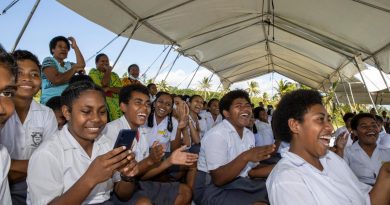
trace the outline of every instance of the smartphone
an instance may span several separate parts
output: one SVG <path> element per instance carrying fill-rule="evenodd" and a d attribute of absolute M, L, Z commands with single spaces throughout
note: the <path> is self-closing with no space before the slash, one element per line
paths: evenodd
<path fill-rule="evenodd" d="M 133 145 L 134 139 L 136 138 L 137 132 L 136 130 L 124 129 L 122 131 L 121 129 L 118 135 L 117 139 L 114 146 L 114 149 L 122 146 L 126 146 L 126 149 L 129 150 Z"/>

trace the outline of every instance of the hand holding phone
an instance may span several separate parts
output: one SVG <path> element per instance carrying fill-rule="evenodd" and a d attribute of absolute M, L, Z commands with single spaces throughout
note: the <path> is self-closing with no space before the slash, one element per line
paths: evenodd
<path fill-rule="evenodd" d="M 135 139 L 137 135 L 137 131 L 136 130 L 124 129 L 122 131 L 121 129 L 118 135 L 117 139 L 114 146 L 114 149 L 123 146 L 125 146 L 127 150 L 132 150 L 135 144 L 134 138 Z"/>

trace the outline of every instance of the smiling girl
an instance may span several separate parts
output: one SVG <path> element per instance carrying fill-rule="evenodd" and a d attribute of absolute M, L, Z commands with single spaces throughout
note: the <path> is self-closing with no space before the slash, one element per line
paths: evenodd
<path fill-rule="evenodd" d="M 107 122 L 107 113 L 104 93 L 101 88 L 90 82 L 84 81 L 80 81 L 69 86 L 61 95 L 62 109 L 64 115 L 68 123 L 48 141 L 44 142 L 32 156 L 29 164 L 27 181 L 28 185 L 28 204 L 112 204 L 109 200 L 111 191 L 114 190 L 115 194 L 121 199 L 126 200 L 130 199 L 135 188 L 135 183 L 128 178 L 137 174 L 136 163 L 134 159 L 134 155 L 124 147 L 120 147 L 112 150 L 111 142 L 105 135 L 101 133 Z"/>

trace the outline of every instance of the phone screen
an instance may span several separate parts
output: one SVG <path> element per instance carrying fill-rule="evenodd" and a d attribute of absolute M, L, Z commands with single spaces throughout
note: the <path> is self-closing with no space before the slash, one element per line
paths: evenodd
<path fill-rule="evenodd" d="M 117 139 L 114 146 L 114 149 L 119 147 L 122 146 L 126 146 L 126 148 L 127 150 L 131 148 L 134 140 L 136 138 L 137 132 L 136 130 L 124 129 L 122 131 L 121 129 L 118 135 Z"/>

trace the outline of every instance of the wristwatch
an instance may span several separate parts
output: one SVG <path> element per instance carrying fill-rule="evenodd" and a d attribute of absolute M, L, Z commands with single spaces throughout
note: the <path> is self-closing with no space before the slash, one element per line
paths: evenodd
<path fill-rule="evenodd" d="M 136 178 L 134 177 L 128 176 L 121 174 L 120 173 L 121 181 L 135 183 L 136 182 Z"/>

